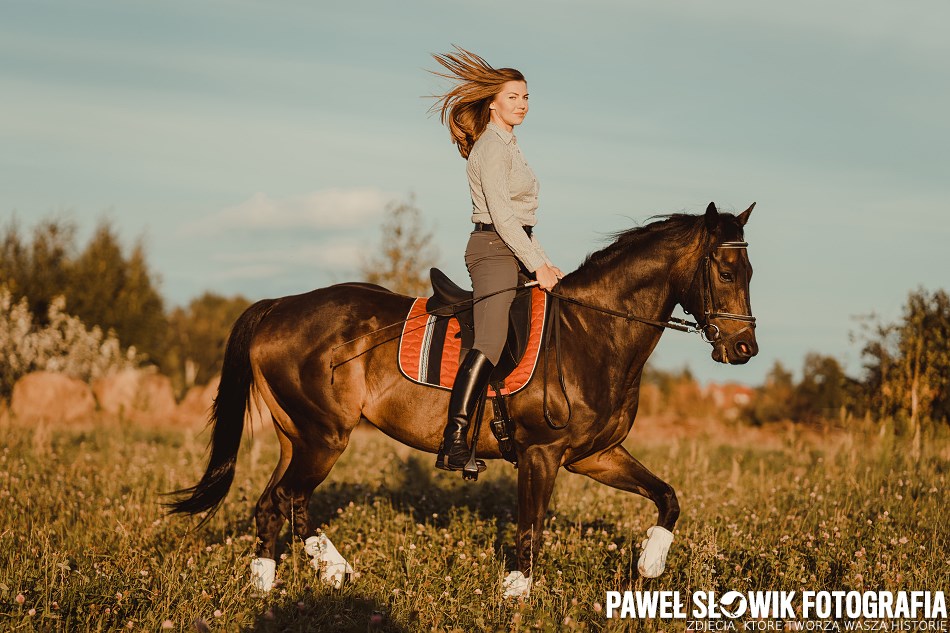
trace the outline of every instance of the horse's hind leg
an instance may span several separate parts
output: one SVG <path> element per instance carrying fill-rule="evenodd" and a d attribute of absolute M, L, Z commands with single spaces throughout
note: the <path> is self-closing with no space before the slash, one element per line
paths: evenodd
<path fill-rule="evenodd" d="M 270 479 L 256 505 L 255 518 L 258 533 L 257 550 L 257 557 L 267 559 L 275 559 L 277 539 L 285 520 L 285 516 L 278 508 L 274 496 L 275 488 L 284 475 L 290 463 L 293 449 L 290 440 L 279 429 L 277 433 L 281 451 L 279 461 Z"/>
<path fill-rule="evenodd" d="M 255 516 L 258 537 L 256 551 L 257 557 L 251 564 L 252 581 L 256 588 L 265 592 L 272 588 L 276 575 L 276 548 L 277 540 L 285 519 L 284 514 L 279 510 L 274 495 L 275 487 L 284 475 L 291 460 L 292 452 L 292 445 L 289 439 L 278 427 L 277 432 L 281 453 L 277 466 L 256 505 Z"/>
<path fill-rule="evenodd" d="M 340 443 L 332 445 L 325 443 L 319 446 L 298 447 L 296 455 L 274 490 L 273 496 L 281 513 L 290 521 L 295 535 L 304 542 L 307 554 L 311 556 L 314 568 L 319 572 L 322 580 L 337 587 L 341 586 L 353 570 L 324 534 L 317 535 L 310 518 L 308 506 L 314 490 L 327 476 L 339 457 L 345 449 L 348 437 Z"/>
<path fill-rule="evenodd" d="M 325 536 L 317 536 L 311 525 L 308 507 L 314 488 L 326 478 L 345 446 L 333 449 L 327 447 L 306 449 L 300 446 L 294 447 L 286 436 L 278 431 L 281 447 L 281 459 L 257 504 L 255 516 L 258 531 L 257 558 L 252 564 L 252 578 L 257 588 L 267 591 L 272 587 L 275 577 L 277 540 L 285 519 L 290 521 L 295 535 L 303 540 L 308 553 L 314 558 L 314 566 L 323 573 L 324 580 L 338 586 L 352 570 Z"/>
<path fill-rule="evenodd" d="M 673 539 L 672 531 L 678 518 L 680 510 L 675 492 L 669 484 L 659 478 L 626 451 L 622 446 L 618 445 L 601 453 L 586 458 L 565 467 L 570 471 L 585 475 L 597 481 L 618 489 L 638 494 L 652 500 L 658 509 L 658 524 L 647 531 L 648 539 L 642 544 L 643 552 L 638 562 L 638 569 L 642 577 L 658 577 L 665 568 L 667 554 Z"/>

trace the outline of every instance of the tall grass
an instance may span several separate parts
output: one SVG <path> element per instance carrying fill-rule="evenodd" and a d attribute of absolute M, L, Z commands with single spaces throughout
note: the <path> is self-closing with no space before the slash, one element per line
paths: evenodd
<path fill-rule="evenodd" d="M 249 586 L 248 566 L 254 547 L 253 506 L 276 461 L 276 442 L 269 432 L 259 433 L 242 451 L 235 485 L 220 512 L 199 530 L 191 521 L 164 515 L 160 493 L 194 483 L 203 468 L 206 437 L 194 430 L 146 428 L 102 420 L 72 427 L 0 426 L 0 630 L 443 631 L 622 630 L 627 625 L 604 618 L 605 591 L 626 589 L 705 590 L 791 589 L 946 590 L 950 579 L 950 538 L 946 510 L 950 450 L 945 440 L 931 443 L 918 462 L 907 457 L 902 443 L 890 436 L 851 434 L 817 435 L 719 427 L 685 436 L 673 432 L 634 434 L 627 442 L 631 451 L 677 489 L 683 510 L 665 575 L 651 581 L 637 577 L 639 543 L 656 516 L 652 503 L 562 471 L 549 512 L 533 593 L 527 601 L 507 604 L 500 598 L 500 581 L 514 562 L 515 470 L 496 461 L 475 485 L 433 469 L 431 456 L 414 453 L 371 431 L 358 431 L 345 455 L 312 499 L 311 514 L 360 574 L 340 591 L 322 587 L 307 564 L 301 543 L 284 536 L 278 570 L 281 584 L 266 597 L 256 596 Z M 681 623 L 656 621 L 636 624 L 647 630 L 675 630 Z"/>

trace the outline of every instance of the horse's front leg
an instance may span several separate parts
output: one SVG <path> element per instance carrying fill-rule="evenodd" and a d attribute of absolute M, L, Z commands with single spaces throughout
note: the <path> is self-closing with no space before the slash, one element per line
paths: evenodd
<path fill-rule="evenodd" d="M 508 574 L 503 585 L 504 597 L 517 597 L 527 595 L 530 591 L 532 583 L 532 567 L 539 551 L 542 540 L 543 523 L 554 485 L 563 449 L 553 445 L 534 445 L 526 448 L 519 457 L 518 464 L 518 541 L 517 546 L 518 570 Z"/>
<path fill-rule="evenodd" d="M 680 510 L 675 492 L 669 484 L 659 478 L 632 456 L 622 446 L 618 445 L 605 451 L 595 454 L 566 466 L 569 471 L 585 475 L 597 481 L 618 489 L 638 494 L 647 498 L 654 502 L 658 511 L 657 525 L 647 530 L 648 539 L 643 542 L 642 547 L 643 551 L 638 562 L 638 569 L 642 577 L 657 577 L 664 571 L 668 552 L 673 539 L 672 531 L 679 516 Z"/>

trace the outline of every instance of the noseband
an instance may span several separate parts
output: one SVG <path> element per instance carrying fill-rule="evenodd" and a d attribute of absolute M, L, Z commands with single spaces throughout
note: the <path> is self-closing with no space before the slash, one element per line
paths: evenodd
<path fill-rule="evenodd" d="M 716 308 L 718 304 L 712 279 L 711 253 L 704 256 L 700 266 L 703 277 L 703 283 L 701 291 L 702 298 L 703 314 L 699 328 L 704 341 L 711 344 L 719 342 L 725 344 L 742 333 L 755 327 L 756 318 L 751 315 L 745 315 L 722 311 Z M 743 322 L 749 324 L 738 331 L 733 333 L 724 339 L 721 336 L 720 328 L 715 324 L 710 322 L 714 319 L 723 319 Z M 723 249 L 746 250 L 749 242 L 739 241 L 728 241 L 717 245 L 713 250 Z"/>

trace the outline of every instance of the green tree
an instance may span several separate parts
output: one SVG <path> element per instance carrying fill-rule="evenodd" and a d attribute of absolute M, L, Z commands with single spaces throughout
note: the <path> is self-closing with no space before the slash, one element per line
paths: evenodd
<path fill-rule="evenodd" d="M 823 420 L 832 420 L 838 418 L 843 409 L 849 404 L 849 380 L 840 364 L 834 357 L 808 352 L 803 363 L 802 379 L 795 387 L 791 406 L 792 416 L 796 421 L 817 422 Z"/>
<path fill-rule="evenodd" d="M 123 345 L 134 345 L 153 363 L 160 364 L 167 336 L 163 300 L 153 281 L 154 277 L 147 265 L 143 245 L 140 241 L 134 245 L 128 257 L 124 255 L 120 239 L 110 222 L 102 221 L 85 248 L 75 260 L 66 295 L 70 311 L 88 324 L 114 331 Z"/>
<path fill-rule="evenodd" d="M 941 289 L 932 293 L 920 288 L 909 293 L 899 321 L 889 324 L 872 323 L 865 326 L 863 354 L 866 373 L 865 382 L 868 397 L 882 417 L 890 417 L 905 423 L 918 438 L 922 426 L 935 423 L 950 424 L 950 295 Z"/>
<path fill-rule="evenodd" d="M 751 403 L 745 412 L 745 417 L 755 424 L 760 424 L 788 419 L 792 416 L 791 404 L 795 391 L 795 385 L 792 374 L 779 361 L 775 362 L 766 377 L 764 384 L 758 387 Z"/>
<path fill-rule="evenodd" d="M 0 282 L 8 288 L 14 298 L 25 297 L 30 311 L 41 326 L 47 323 L 49 306 L 56 296 L 68 294 L 75 244 L 76 224 L 66 219 L 53 217 L 42 220 L 33 229 L 32 239 L 28 244 L 20 232 L 19 224 L 15 217 L 6 225 L 0 247 Z"/>
<path fill-rule="evenodd" d="M 433 233 L 425 227 L 420 210 L 415 206 L 414 199 L 411 195 L 408 201 L 390 204 L 386 211 L 386 216 L 381 228 L 382 236 L 380 245 L 374 254 L 363 259 L 361 274 L 366 281 L 384 286 L 395 292 L 415 296 L 427 294 L 429 289 L 428 269 L 438 263 L 438 250 L 432 243 Z"/>
<path fill-rule="evenodd" d="M 226 297 L 207 292 L 201 296 L 192 300 L 186 308 L 177 307 L 169 314 L 169 334 L 167 350 L 164 363 L 179 393 L 196 384 L 204 384 L 220 373 L 227 339 L 232 325 L 251 303 L 244 296 Z"/>

